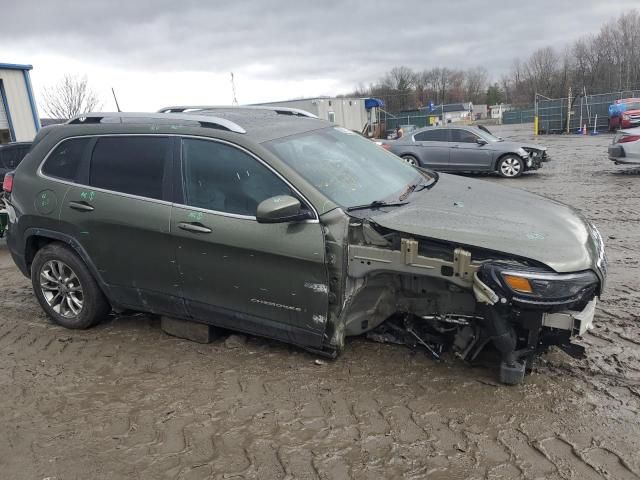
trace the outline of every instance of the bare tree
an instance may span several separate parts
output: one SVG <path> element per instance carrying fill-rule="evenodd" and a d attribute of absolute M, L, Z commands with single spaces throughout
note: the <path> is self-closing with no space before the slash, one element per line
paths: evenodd
<path fill-rule="evenodd" d="M 97 95 L 88 85 L 88 80 L 86 76 L 81 77 L 73 75 L 67 74 L 56 84 L 43 89 L 43 111 L 52 118 L 61 119 L 68 119 L 88 112 L 97 110 L 102 107 Z"/>
<path fill-rule="evenodd" d="M 465 100 L 478 104 L 483 103 L 485 100 L 488 81 L 488 71 L 483 67 L 476 67 L 466 71 L 465 78 Z"/>

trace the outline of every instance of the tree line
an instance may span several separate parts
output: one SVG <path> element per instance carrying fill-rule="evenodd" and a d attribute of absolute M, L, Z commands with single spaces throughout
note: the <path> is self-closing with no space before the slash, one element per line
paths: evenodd
<path fill-rule="evenodd" d="M 361 85 L 350 95 L 371 96 L 384 99 L 388 111 L 409 110 L 424 107 L 432 100 L 436 105 L 469 101 L 475 104 L 485 104 L 509 103 L 517 105 L 532 105 L 536 93 L 552 98 L 566 97 L 571 86 L 575 94 L 586 90 L 587 94 L 613 92 L 640 88 L 640 13 L 636 10 L 631 10 L 603 24 L 598 33 L 585 35 L 574 42 L 561 48 L 549 46 L 536 50 L 526 59 L 515 58 L 508 72 L 491 82 L 489 73 L 483 66 L 465 70 L 440 67 L 417 71 L 405 66 L 395 67 L 367 87 Z"/>

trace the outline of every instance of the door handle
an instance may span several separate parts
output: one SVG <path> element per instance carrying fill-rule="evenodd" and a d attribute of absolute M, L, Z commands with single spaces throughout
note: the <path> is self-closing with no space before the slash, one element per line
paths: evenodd
<path fill-rule="evenodd" d="M 177 224 L 180 229 L 192 232 L 199 233 L 211 233 L 212 229 L 205 226 L 199 223 L 190 223 L 180 222 Z"/>
<path fill-rule="evenodd" d="M 88 202 L 79 201 L 81 202 L 76 201 L 72 201 L 70 202 L 69 203 L 69 208 L 75 209 L 75 210 L 88 212 L 94 210 L 94 207 L 87 203 Z"/>

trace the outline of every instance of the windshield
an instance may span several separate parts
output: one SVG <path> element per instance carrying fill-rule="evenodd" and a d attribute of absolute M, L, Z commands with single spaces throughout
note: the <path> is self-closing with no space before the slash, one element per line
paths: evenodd
<path fill-rule="evenodd" d="M 410 184 L 433 181 L 432 177 L 426 178 L 413 167 L 369 140 L 341 127 L 330 127 L 270 141 L 264 145 L 332 201 L 342 207 L 350 207 L 387 199 L 397 200 L 397 196 L 403 193 Z"/>
<path fill-rule="evenodd" d="M 635 110 L 640 110 L 640 102 L 634 102 L 632 103 L 625 103 L 625 109 L 626 111 Z"/>
<path fill-rule="evenodd" d="M 490 142 L 497 142 L 504 141 L 500 138 L 495 136 L 488 131 L 488 129 L 484 128 L 481 129 L 479 128 L 477 133 L 485 139 Z"/>

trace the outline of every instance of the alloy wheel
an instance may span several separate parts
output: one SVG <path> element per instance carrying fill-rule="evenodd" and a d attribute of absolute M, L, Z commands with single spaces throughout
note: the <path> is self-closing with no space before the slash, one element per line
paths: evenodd
<path fill-rule="evenodd" d="M 83 309 L 84 301 L 84 296 L 82 286 L 78 277 L 74 271 L 66 264 L 59 260 L 50 260 L 45 263 L 40 272 L 40 285 L 43 296 L 50 308 L 56 313 L 66 318 L 73 318 L 78 316 Z"/>
<path fill-rule="evenodd" d="M 510 157 L 508 157 L 501 162 L 500 169 L 502 174 L 506 177 L 513 177 L 517 176 L 520 172 L 522 168 L 521 162 L 517 159 Z"/>
<path fill-rule="evenodd" d="M 404 161 L 413 166 L 417 166 L 417 163 L 415 158 L 410 156 L 406 156 L 402 157 Z"/>

